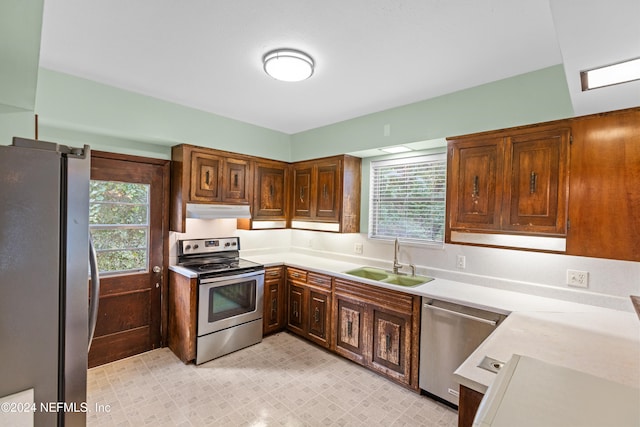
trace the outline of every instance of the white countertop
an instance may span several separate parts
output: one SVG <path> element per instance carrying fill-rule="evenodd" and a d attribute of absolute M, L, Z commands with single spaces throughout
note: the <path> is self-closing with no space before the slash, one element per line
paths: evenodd
<path fill-rule="evenodd" d="M 637 388 L 640 387 L 640 322 L 635 314 L 613 310 L 606 310 L 599 312 L 569 312 L 565 313 L 537 312 L 514 312 L 476 349 L 454 373 L 460 383 L 483 394 L 496 378 L 496 374 L 488 371 L 477 366 L 486 355 L 505 363 L 515 354 L 521 354 Z"/>
<path fill-rule="evenodd" d="M 377 281 L 349 275 L 343 272 L 362 267 L 362 264 L 291 252 L 280 252 L 266 255 L 242 255 L 243 258 L 269 266 L 284 265 L 296 267 L 377 286 L 400 291 L 415 295 L 457 303 L 481 309 L 485 309 L 507 315 L 516 311 L 545 311 L 580 312 L 585 311 L 594 312 L 610 310 L 599 307 L 521 293 L 437 278 L 422 285 L 411 287 L 382 283 Z M 371 265 L 375 267 L 385 268 L 385 266 Z"/>
<path fill-rule="evenodd" d="M 360 267 L 364 264 L 338 260 L 332 258 L 291 252 L 277 252 L 265 254 L 240 253 L 243 258 L 269 266 L 285 265 L 331 275 L 424 297 L 438 299 L 510 315 L 455 372 L 459 383 L 484 394 L 497 375 L 476 366 L 485 355 L 507 362 L 515 352 L 634 387 L 640 387 L 640 323 L 634 313 L 625 312 L 538 296 L 437 278 L 425 284 L 413 287 L 404 287 L 347 275 L 345 271 Z M 189 272 L 176 266 L 170 266 L 172 270 L 193 278 Z M 367 264 L 376 267 L 384 268 L 389 266 Z"/>
<path fill-rule="evenodd" d="M 539 427 L 565 427 L 569 426 L 592 427 L 612 426 L 621 427 L 637 427 L 640 423 L 640 389 L 631 387 L 574 370 L 526 356 L 514 355 L 502 369 L 480 405 L 473 424 L 474 427 Z"/>

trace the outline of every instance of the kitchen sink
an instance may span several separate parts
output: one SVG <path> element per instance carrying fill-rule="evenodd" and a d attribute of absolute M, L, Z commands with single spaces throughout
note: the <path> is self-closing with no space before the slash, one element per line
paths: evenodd
<path fill-rule="evenodd" d="M 372 267 L 363 267 L 357 269 L 351 270 L 344 273 L 347 274 L 372 280 L 381 281 L 388 278 L 389 273 L 385 272 L 384 270 Z"/>
<path fill-rule="evenodd" d="M 382 280 L 382 282 L 392 284 L 403 286 L 408 286 L 408 287 L 420 285 L 428 282 L 434 279 L 422 276 L 402 276 L 398 275 Z"/>
<path fill-rule="evenodd" d="M 409 276 L 397 274 L 378 268 L 372 267 L 363 267 L 344 272 L 350 275 L 359 277 L 390 284 L 409 287 L 423 284 L 433 280 L 433 278 L 422 276 Z"/>

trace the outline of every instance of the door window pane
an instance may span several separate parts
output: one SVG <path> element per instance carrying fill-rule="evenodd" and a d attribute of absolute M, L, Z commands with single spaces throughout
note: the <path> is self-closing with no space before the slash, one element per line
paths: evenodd
<path fill-rule="evenodd" d="M 144 271 L 148 271 L 149 257 L 149 196 L 150 186 L 145 184 L 92 180 L 90 186 L 90 217 L 89 221 L 92 239 L 96 248 L 99 270 L 101 275 L 113 275 Z"/>

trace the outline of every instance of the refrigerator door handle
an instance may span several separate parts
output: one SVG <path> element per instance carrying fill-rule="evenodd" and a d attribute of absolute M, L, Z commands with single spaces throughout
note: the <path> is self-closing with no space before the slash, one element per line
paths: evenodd
<path fill-rule="evenodd" d="M 91 275 L 91 295 L 89 309 L 89 322 L 88 349 L 90 349 L 94 334 L 97 321 L 100 290 L 100 279 L 98 271 L 97 258 L 95 248 L 92 240 L 90 236 L 89 241 L 89 260 Z"/>

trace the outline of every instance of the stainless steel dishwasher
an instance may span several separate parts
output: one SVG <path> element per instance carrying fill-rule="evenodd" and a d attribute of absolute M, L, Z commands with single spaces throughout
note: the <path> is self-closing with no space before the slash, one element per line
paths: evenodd
<path fill-rule="evenodd" d="M 422 302 L 419 383 L 420 388 L 456 406 L 459 402 L 459 384 L 453 379 L 453 373 L 476 348 L 486 339 L 506 316 L 488 311 L 423 297 Z"/>

